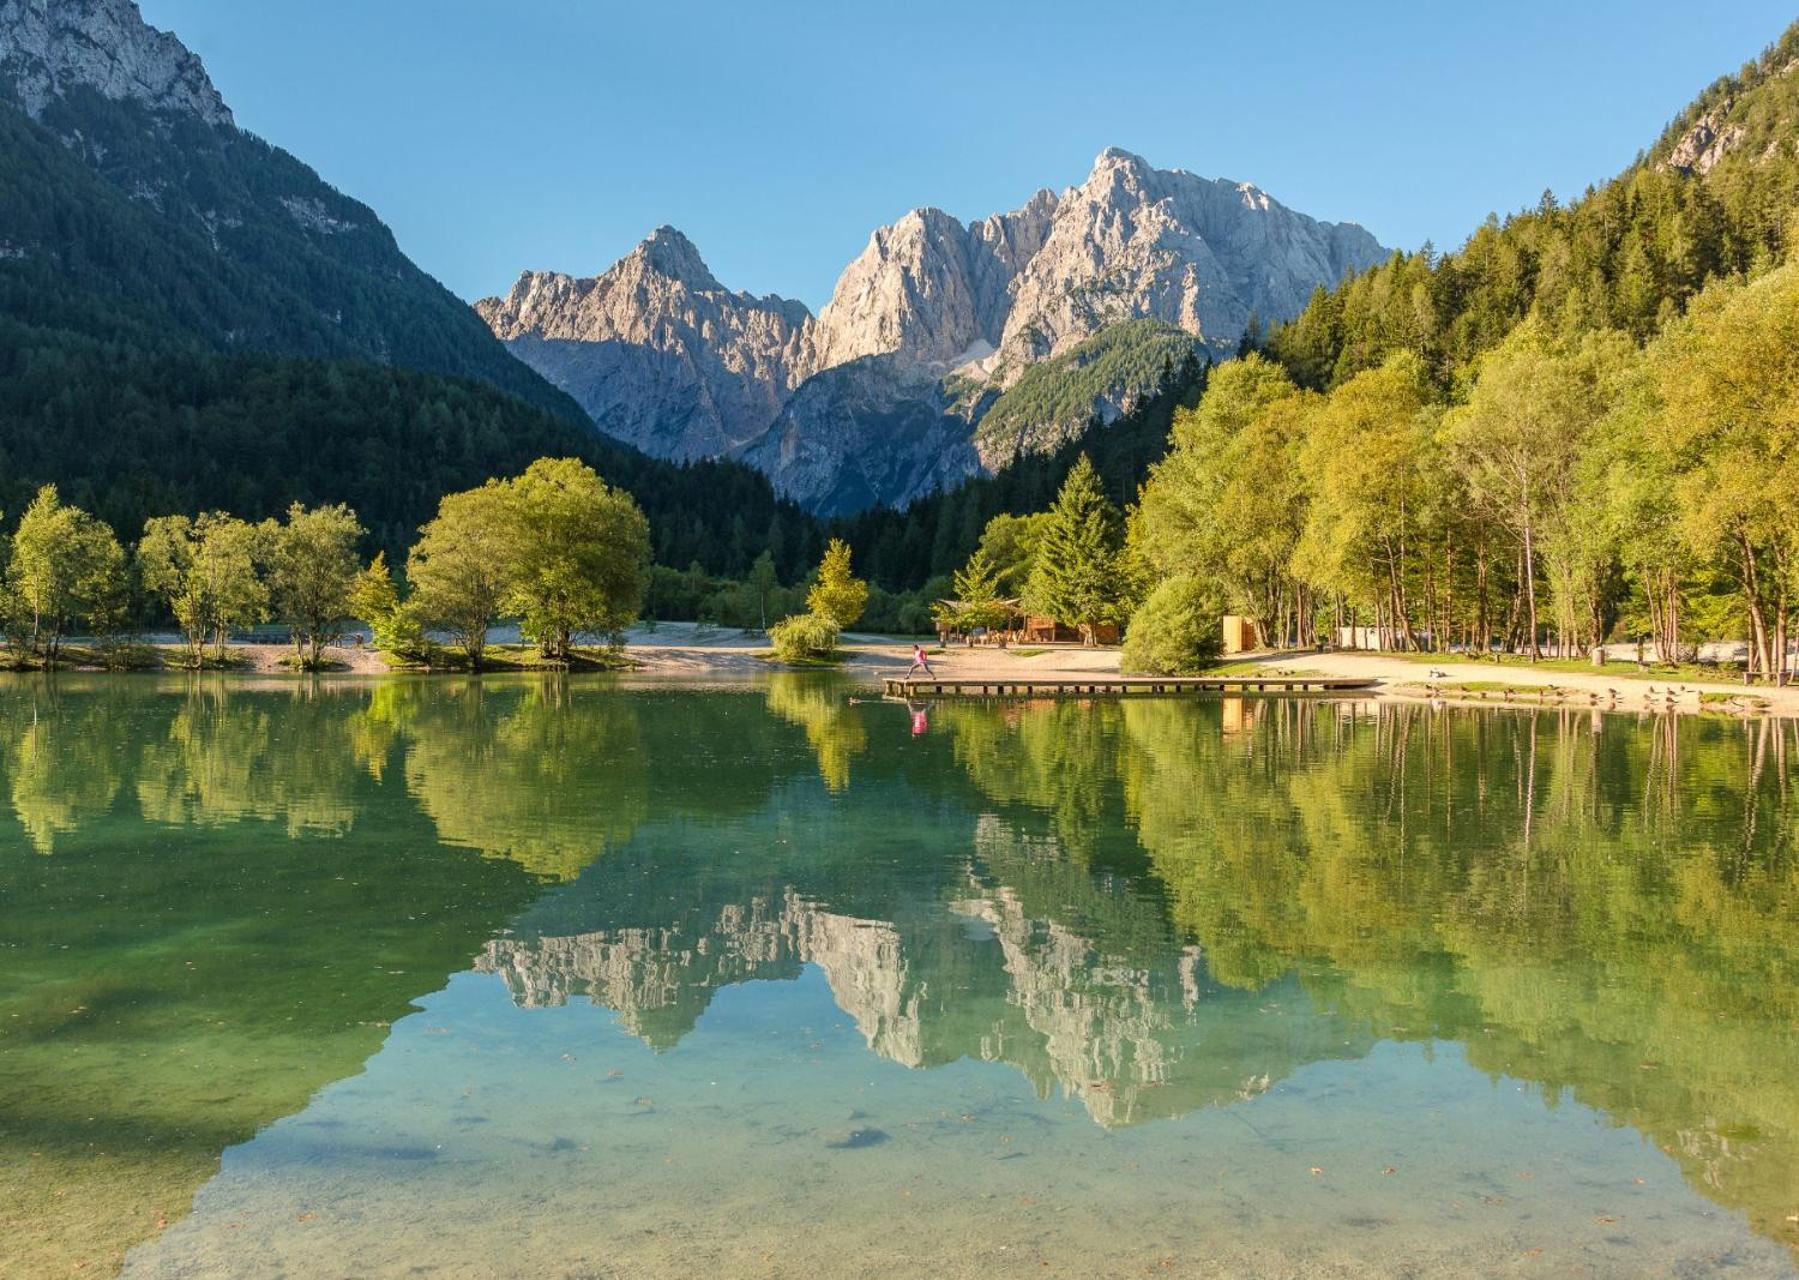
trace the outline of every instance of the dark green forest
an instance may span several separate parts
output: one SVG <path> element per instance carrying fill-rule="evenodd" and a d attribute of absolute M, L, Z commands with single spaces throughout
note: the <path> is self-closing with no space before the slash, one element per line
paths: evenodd
<path fill-rule="evenodd" d="M 652 522 L 660 562 L 740 575 L 772 538 L 783 573 L 799 575 L 820 550 L 816 523 L 751 470 L 728 462 L 679 466 L 654 460 L 596 433 L 575 404 L 509 355 L 466 306 L 410 263 L 371 211 L 333 191 L 294 158 L 250 136 L 79 92 L 52 106 L 41 125 L 13 109 L 0 112 L 0 512 L 10 524 L 40 484 L 48 482 L 131 538 L 151 516 L 222 508 L 252 519 L 278 514 L 291 502 L 350 502 L 370 531 L 371 550 L 403 551 L 443 494 L 522 469 L 541 455 L 579 456 L 636 495 Z M 302 201 L 298 218 L 281 202 Z"/>
<path fill-rule="evenodd" d="M 1052 497 L 1074 455 L 1067 447 L 899 511 L 875 510 L 826 526 L 791 502 L 777 499 L 765 477 L 730 461 L 678 465 L 651 459 L 594 431 L 574 403 L 504 351 L 469 309 L 407 260 L 371 210 L 333 190 L 294 157 L 249 135 L 75 91 L 35 122 L 16 110 L 0 111 L 0 371 L 0 511 L 8 524 L 46 481 L 130 538 L 154 515 L 222 509 L 253 519 L 279 514 L 290 503 L 349 502 L 369 531 L 369 545 L 397 559 L 443 494 L 522 470 L 538 456 L 577 456 L 635 495 L 651 522 L 656 562 L 703 582 L 740 578 L 768 550 L 783 581 L 799 581 L 816 562 L 829 531 L 851 538 L 861 567 L 888 591 L 912 591 L 965 559 L 992 513 L 1030 510 Z M 1103 433 L 1093 451 L 1115 493 L 1129 495 L 1163 448 L 1174 396 L 1166 396 Z"/>

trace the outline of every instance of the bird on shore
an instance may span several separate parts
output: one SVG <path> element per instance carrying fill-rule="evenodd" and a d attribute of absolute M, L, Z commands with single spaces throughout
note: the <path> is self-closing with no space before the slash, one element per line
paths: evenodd
<path fill-rule="evenodd" d="M 1448 673 L 1442 669 L 1432 668 L 1428 673 L 1431 679 L 1436 680 L 1446 679 Z"/>

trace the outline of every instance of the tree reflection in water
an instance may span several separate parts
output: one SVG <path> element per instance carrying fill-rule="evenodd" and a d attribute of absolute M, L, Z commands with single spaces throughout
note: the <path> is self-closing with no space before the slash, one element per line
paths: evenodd
<path fill-rule="evenodd" d="M 1108 1128 L 1248 1101 L 1307 1062 L 1364 1055 L 1379 1040 L 1459 1041 L 1478 1068 L 1576 1098 L 1641 1131 L 1679 1162 L 1691 1184 L 1791 1248 L 1799 1243 L 1799 972 L 1792 724 L 1272 700 L 943 704 L 920 739 L 900 707 L 853 703 L 840 681 L 777 675 L 759 693 L 623 692 L 611 680 L 554 679 L 291 683 L 17 681 L 0 689 L 0 760 L 16 826 L 0 843 L 0 932 L 12 942 L 0 1021 L 0 1180 L 35 1263 L 111 1257 L 181 1209 L 223 1149 L 357 1067 L 410 1002 L 468 964 L 503 975 L 520 1005 L 595 999 L 651 1045 L 677 1047 L 724 985 L 818 968 L 873 1053 L 918 1068 L 969 1058 L 1010 1064 L 1044 1096 L 1066 1092 Z"/>

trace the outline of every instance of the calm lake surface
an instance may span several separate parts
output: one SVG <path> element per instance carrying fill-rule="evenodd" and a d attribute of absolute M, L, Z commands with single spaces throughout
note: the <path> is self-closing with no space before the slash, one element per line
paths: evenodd
<path fill-rule="evenodd" d="M 56 679 L 0 683 L 0 1274 L 155 1277 L 490 1276 L 1794 1275 L 1799 1249 L 1799 738 L 1788 724 L 1280 700 L 934 706 L 925 722 L 822 677 L 774 676 L 754 687 L 678 691 L 575 678 L 299 683 Z"/>

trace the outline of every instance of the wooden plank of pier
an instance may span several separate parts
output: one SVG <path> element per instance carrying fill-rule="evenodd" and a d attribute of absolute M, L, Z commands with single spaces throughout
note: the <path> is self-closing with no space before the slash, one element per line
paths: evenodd
<path fill-rule="evenodd" d="M 935 678 L 885 677 L 883 690 L 888 696 L 912 698 L 974 697 L 993 698 L 1174 696 L 1213 693 L 1334 692 L 1372 689 L 1378 681 L 1367 678 L 1308 676 L 1157 677 L 1120 677 L 1100 678 Z"/>

